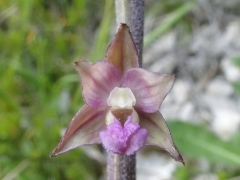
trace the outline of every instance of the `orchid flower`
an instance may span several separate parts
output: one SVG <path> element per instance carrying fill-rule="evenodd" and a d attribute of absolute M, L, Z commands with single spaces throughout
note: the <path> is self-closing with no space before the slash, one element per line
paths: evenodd
<path fill-rule="evenodd" d="M 166 151 L 177 161 L 184 163 L 180 154 L 172 139 L 170 132 L 164 119 L 159 110 L 161 104 L 173 86 L 175 75 L 149 72 L 139 67 L 137 52 L 129 28 L 125 23 L 121 25 L 114 39 L 107 50 L 105 59 L 95 63 L 91 63 L 84 61 L 76 61 L 75 65 L 80 77 L 82 86 L 82 94 L 86 104 L 79 110 L 70 123 L 61 141 L 51 154 L 52 157 L 68 151 L 79 146 L 85 145 L 102 144 L 107 151 L 123 155 L 132 155 L 145 145 L 149 145 L 156 146 Z"/>

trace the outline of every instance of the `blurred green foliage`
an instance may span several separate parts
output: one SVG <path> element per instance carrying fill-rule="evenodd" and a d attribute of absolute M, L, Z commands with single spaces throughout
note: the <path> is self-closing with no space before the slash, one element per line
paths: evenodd
<path fill-rule="evenodd" d="M 105 1 L 101 0 L 97 2 L 93 1 L 65 0 L 57 1 L 49 0 L 1 0 L 0 5 L 0 100 L 0 179 L 15 176 L 19 179 L 97 179 L 100 175 L 100 165 L 87 157 L 80 150 L 76 150 L 71 153 L 50 159 L 49 154 L 61 139 L 60 131 L 67 126 L 70 120 L 83 103 L 77 74 L 74 69 L 73 62 L 78 56 L 92 61 L 91 54 L 95 54 L 96 49 L 100 47 L 106 48 L 109 40 L 109 28 L 105 31 L 112 19 L 114 12 L 112 1 Z M 106 17 L 106 12 L 113 14 L 109 17 Z M 104 57 L 104 50 L 99 56 Z"/>
<path fill-rule="evenodd" d="M 238 57 L 235 57 L 231 58 L 231 62 L 238 68 L 240 69 L 240 57 L 236 56 Z M 232 85 L 236 93 L 240 96 L 240 82 L 232 82 Z"/>
<path fill-rule="evenodd" d="M 240 139 L 240 132 L 236 133 L 230 140 L 226 141 L 223 140 L 217 136 L 207 128 L 205 124 L 199 125 L 195 125 L 178 121 L 168 122 L 169 127 L 172 133 L 173 138 L 177 145 L 181 153 L 185 156 L 185 160 L 187 161 L 186 168 L 181 167 L 176 170 L 175 175 L 179 180 L 191 179 L 197 174 L 203 174 L 212 173 L 216 174 L 219 180 L 224 180 L 229 179 L 236 180 L 240 178 L 239 174 L 240 166 L 240 155 L 239 151 Z M 195 160 L 202 160 L 211 164 L 210 168 L 206 171 L 196 167 L 200 167 L 199 162 Z M 237 95 L 240 96 L 240 82 L 230 82 Z M 237 56 L 230 59 L 233 64 L 238 68 L 240 68 L 240 57 Z"/>
<path fill-rule="evenodd" d="M 52 179 L 70 180 L 77 179 L 98 179 L 102 174 L 101 164 L 89 158 L 79 149 L 74 150 L 69 153 L 50 159 L 49 154 L 60 140 L 63 128 L 67 126 L 73 116 L 83 104 L 78 77 L 73 65 L 73 61 L 79 58 L 91 61 L 95 61 L 104 57 L 106 49 L 110 41 L 111 27 L 114 23 L 114 0 L 100 0 L 96 1 L 80 0 L 0 0 L 0 7 L 0 179 L 8 180 L 13 179 L 22 180 L 35 179 L 33 180 Z M 204 158 L 212 164 L 210 171 L 218 173 L 219 179 L 225 179 L 236 176 L 239 169 L 239 155 L 237 151 L 239 147 L 239 134 L 228 143 L 224 142 L 203 127 L 190 125 L 185 123 L 174 122 L 169 124 L 175 140 L 187 162 L 186 167 L 181 167 L 176 170 L 175 177 L 182 180 L 189 179 L 202 171 L 198 169 L 198 159 Z M 157 25 L 145 38 L 145 46 L 149 45 L 155 39 L 162 35 L 175 25 L 190 27 L 186 18 L 182 18 L 191 10 L 194 5 L 191 1 L 162 0 L 164 1 L 150 1 L 146 7 L 146 16 L 153 14 L 168 14 L 162 24 Z M 193 142 L 192 136 L 196 136 L 200 139 Z M 233 61 L 239 63 L 239 59 Z M 240 86 L 236 85 L 238 91 Z M 216 164 L 220 163 L 221 168 Z"/>
<path fill-rule="evenodd" d="M 224 180 L 232 178 L 234 179 L 239 177 L 240 161 L 239 147 L 240 141 L 240 133 L 235 134 L 230 141 L 226 141 L 222 140 L 211 131 L 207 129 L 205 125 L 195 125 L 179 121 L 172 122 L 168 122 L 169 127 L 172 133 L 173 138 L 177 146 L 182 154 L 184 158 L 186 163 L 186 167 L 180 167 L 176 170 L 175 175 L 177 179 L 182 180 L 191 179 L 198 174 L 209 174 L 213 173 L 216 174 L 219 180 Z M 210 166 L 204 168 L 203 162 L 210 163 Z"/>
<path fill-rule="evenodd" d="M 205 124 L 195 125 L 178 121 L 168 122 L 169 127 L 172 133 L 173 138 L 177 145 L 177 146 L 187 162 L 186 167 L 179 167 L 175 172 L 175 176 L 180 180 L 192 179 L 196 174 L 209 174 L 213 173 L 217 176 L 219 180 L 225 180 L 227 179 L 236 180 L 240 178 L 239 174 L 240 168 L 240 155 L 239 151 L 240 139 L 240 132 L 236 133 L 230 140 L 226 141 L 223 140 L 217 136 L 207 128 Z M 240 82 L 230 82 L 232 86 L 236 93 L 236 95 L 240 96 Z M 240 68 L 240 57 L 237 56 L 230 59 L 233 64 L 238 68 Z M 201 167 L 200 162 L 201 160 L 206 162 L 210 164 L 210 167 L 204 170 L 197 167 Z"/>

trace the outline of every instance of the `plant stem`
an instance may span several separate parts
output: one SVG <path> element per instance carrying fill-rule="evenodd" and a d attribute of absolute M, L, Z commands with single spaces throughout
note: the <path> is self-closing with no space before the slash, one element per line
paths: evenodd
<path fill-rule="evenodd" d="M 117 26 L 118 28 L 121 23 L 126 23 L 129 27 L 133 37 L 134 42 L 136 46 L 138 54 L 140 68 L 142 65 L 142 61 L 143 41 L 143 37 L 144 15 L 144 0 L 115 0 L 116 12 L 116 18 Z M 130 156 L 122 155 L 115 154 L 111 152 L 108 152 L 107 168 L 108 180 L 135 180 L 136 178 L 136 154 Z"/>
<path fill-rule="evenodd" d="M 136 158 L 135 154 L 130 156 L 125 155 L 121 155 L 115 154 L 111 152 L 108 152 L 108 159 L 107 164 L 108 162 L 107 170 L 108 176 L 108 180 L 135 180 L 136 178 Z"/>
<path fill-rule="evenodd" d="M 142 65 L 142 59 L 143 43 L 143 39 L 144 13 L 144 0 L 115 0 L 116 13 L 116 17 L 117 27 L 118 28 L 121 23 L 126 23 L 129 27 L 133 37 L 135 45 L 136 45 L 138 53 L 140 68 Z"/>

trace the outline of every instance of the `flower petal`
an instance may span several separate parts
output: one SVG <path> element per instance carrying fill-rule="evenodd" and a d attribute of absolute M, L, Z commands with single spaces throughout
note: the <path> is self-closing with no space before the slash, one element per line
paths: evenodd
<path fill-rule="evenodd" d="M 115 65 L 118 69 L 121 75 L 123 76 L 126 71 L 131 68 L 138 67 L 139 67 L 138 60 L 137 50 L 134 43 L 129 27 L 125 24 L 121 24 L 120 28 L 119 28 L 114 40 L 111 43 L 107 50 L 105 59 Z"/>
<path fill-rule="evenodd" d="M 147 138 L 148 134 L 147 130 L 140 127 L 138 123 L 134 123 L 132 122 L 132 118 L 130 115 L 127 120 L 124 124 L 123 128 L 122 125 L 115 117 L 114 123 L 113 123 L 108 126 L 107 125 L 107 130 L 100 132 L 100 137 L 103 145 L 105 149 L 114 153 L 120 154 L 123 155 L 132 155 L 137 151 L 144 146 Z"/>
<path fill-rule="evenodd" d="M 137 68 L 133 68 L 129 70 L 128 70 L 123 78 L 122 87 L 129 87 L 132 91 L 136 99 L 136 103 L 135 108 L 142 111 L 149 113 L 151 113 L 155 112 L 159 110 L 161 104 L 171 89 L 172 88 L 175 77 L 175 75 L 171 74 L 152 73 L 143 69 Z"/>
<path fill-rule="evenodd" d="M 147 114 L 149 113 L 139 112 L 138 110 L 138 114 L 140 119 L 140 126 L 146 129 L 149 133 L 146 143 L 146 145 L 149 145 L 156 146 L 168 152 L 175 160 L 180 162 L 184 164 L 184 161 L 180 153 L 174 143 L 167 125 L 163 117 L 159 111 L 158 112 Z"/>
<path fill-rule="evenodd" d="M 91 108 L 90 106 L 86 105 L 81 108 L 73 118 L 61 141 L 58 145 L 52 152 L 50 155 L 51 157 L 59 155 L 79 146 L 86 145 L 96 144 L 101 143 L 99 136 L 99 132 L 103 131 L 106 127 L 104 120 L 105 117 L 108 110 L 108 108 Z"/>
<path fill-rule="evenodd" d="M 121 86 L 120 85 L 120 79 L 121 79 L 120 75 L 118 71 L 114 65 L 106 61 L 98 61 L 98 62 L 94 64 L 84 61 L 76 61 L 75 64 L 77 70 L 80 76 L 82 84 L 83 89 L 82 93 L 85 101 L 88 105 L 95 108 L 107 106 L 107 99 L 110 93 L 113 89 L 115 87 Z"/>

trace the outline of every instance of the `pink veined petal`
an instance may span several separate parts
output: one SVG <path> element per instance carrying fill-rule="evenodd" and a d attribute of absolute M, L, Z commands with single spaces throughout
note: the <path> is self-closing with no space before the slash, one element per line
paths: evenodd
<path fill-rule="evenodd" d="M 129 70 L 128 70 L 123 78 L 122 87 L 129 87 L 132 91 L 136 99 L 136 102 L 135 109 L 149 113 L 151 113 L 155 112 L 159 110 L 161 104 L 171 89 L 172 88 L 175 77 L 175 75 L 171 74 L 169 74 L 153 73 L 140 68 L 133 68 Z"/>
<path fill-rule="evenodd" d="M 101 143 L 101 141 L 99 137 L 99 132 L 100 132 L 106 129 L 106 126 L 104 121 L 108 108 L 92 108 L 88 105 L 84 105 L 77 113 L 73 118 L 68 127 L 62 139 L 58 145 L 52 152 L 50 155 L 51 157 L 59 155 L 79 146 L 86 145 L 97 144 Z"/>
<path fill-rule="evenodd" d="M 95 108 L 107 106 L 107 99 L 110 93 L 113 89 L 115 87 L 116 87 L 120 86 L 120 82 L 121 78 L 119 73 L 116 67 L 112 64 L 106 61 L 98 61 L 98 62 L 94 64 L 84 61 L 76 61 L 75 64 L 77 70 L 80 76 L 83 90 L 82 92 L 85 102 L 90 106 Z"/>
<path fill-rule="evenodd" d="M 125 123 L 123 128 L 122 125 L 116 118 L 114 122 L 115 123 L 110 124 L 105 131 L 101 132 L 100 133 L 100 137 L 103 145 L 105 149 L 114 153 L 120 154 L 123 155 L 132 155 L 141 148 L 143 147 L 146 141 L 148 134 L 147 130 L 140 127 L 138 123 L 132 123 L 131 120 L 131 116 L 129 116 L 127 121 Z"/>
<path fill-rule="evenodd" d="M 149 113 L 140 112 L 138 111 L 139 116 L 140 120 L 140 126 L 146 129 L 149 133 L 146 143 L 146 145 L 156 146 L 168 152 L 175 160 L 180 162 L 184 164 L 184 161 L 181 155 L 173 141 L 173 140 L 168 127 L 163 117 L 159 111 L 156 111 L 158 112 L 147 114 Z"/>
<path fill-rule="evenodd" d="M 129 27 L 125 24 L 121 24 L 120 28 L 119 28 L 117 33 L 114 39 L 111 43 L 107 50 L 105 59 L 109 62 L 115 65 L 118 69 L 121 75 L 123 76 L 126 71 L 131 68 L 139 67 L 138 60 L 137 50 L 134 43 Z"/>

